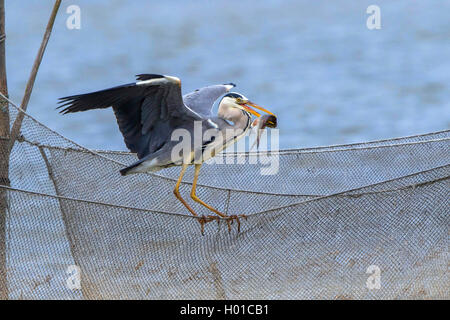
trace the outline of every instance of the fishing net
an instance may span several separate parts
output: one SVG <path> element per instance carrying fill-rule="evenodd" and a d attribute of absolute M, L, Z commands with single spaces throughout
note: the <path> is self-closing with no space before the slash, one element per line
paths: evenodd
<path fill-rule="evenodd" d="M 448 272 L 449 222 L 450 131 L 365 143 L 272 152 L 229 153 L 223 163 L 206 164 L 202 167 L 197 194 L 202 200 L 229 214 L 245 214 L 238 233 L 236 221 L 229 232 L 226 221 L 220 220 L 207 223 L 202 236 L 200 225 L 171 194 L 180 169 L 175 167 L 152 174 L 141 174 L 122 177 L 119 170 L 137 159 L 135 155 L 124 152 L 88 150 L 53 131 L 26 114 L 20 136 L 10 153 L 9 184 L 0 187 L 7 199 L 6 218 L 4 229 L 7 283 L 9 299 L 370 299 L 408 299 L 449 298 L 450 281 Z M 185 199 L 189 199 L 192 175 L 189 170 L 180 189 Z M 18 109 L 10 103 L 9 109 L 11 121 L 15 119 Z M 278 166 L 277 174 L 263 173 L 269 165 Z M 194 202 L 193 207 L 201 214 L 212 214 Z"/>

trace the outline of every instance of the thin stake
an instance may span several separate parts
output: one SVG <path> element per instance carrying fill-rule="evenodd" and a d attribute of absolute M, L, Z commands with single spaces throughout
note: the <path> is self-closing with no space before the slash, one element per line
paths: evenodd
<path fill-rule="evenodd" d="M 21 105 L 21 110 L 26 111 L 33 88 L 38 70 L 40 65 L 48 42 L 52 31 L 55 19 L 61 3 L 61 0 L 56 0 L 54 4 L 53 9 L 46 28 L 42 42 L 32 68 L 30 76 L 28 80 L 27 84 Z M 9 149 L 11 150 L 13 146 L 21 128 L 22 123 L 24 116 L 24 112 L 19 112 L 15 120 L 11 130 Z"/>

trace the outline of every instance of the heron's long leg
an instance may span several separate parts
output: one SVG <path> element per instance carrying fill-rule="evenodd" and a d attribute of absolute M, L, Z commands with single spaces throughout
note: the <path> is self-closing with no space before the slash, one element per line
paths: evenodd
<path fill-rule="evenodd" d="M 197 182 L 201 166 L 201 164 L 195 164 L 194 178 L 193 180 L 191 194 L 191 198 L 195 201 L 201 204 L 218 215 L 219 216 L 223 218 L 226 218 L 226 221 L 228 228 L 229 233 L 231 230 L 231 224 L 235 219 L 237 223 L 238 233 L 240 230 L 240 222 L 239 217 L 243 217 L 246 218 L 246 216 L 244 215 L 233 215 L 229 216 L 219 211 L 211 206 L 207 204 L 197 197 L 196 192 Z M 210 216 L 206 216 L 207 220 L 203 220 L 204 223 L 214 220 L 214 217 Z M 203 233 L 203 223 L 202 225 L 202 235 Z"/>
<path fill-rule="evenodd" d="M 200 169 L 202 164 L 195 164 L 195 169 L 192 187 L 191 194 L 191 198 L 195 201 L 201 204 L 218 215 L 222 217 L 227 217 L 227 215 L 219 211 L 211 206 L 207 204 L 197 197 L 196 192 L 197 180 L 199 175 Z"/>
<path fill-rule="evenodd" d="M 179 191 L 179 187 L 181 183 L 183 177 L 188 166 L 188 164 L 183 164 L 182 167 L 180 174 L 173 192 L 178 200 L 182 202 L 185 207 L 190 211 L 192 215 L 197 216 L 199 215 L 188 205 L 188 204 L 181 196 Z"/>

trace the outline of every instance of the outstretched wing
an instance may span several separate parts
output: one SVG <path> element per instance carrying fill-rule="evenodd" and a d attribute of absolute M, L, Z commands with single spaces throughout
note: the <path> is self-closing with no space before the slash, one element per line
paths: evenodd
<path fill-rule="evenodd" d="M 137 82 L 91 93 L 60 98 L 61 105 L 57 108 L 64 108 L 60 111 L 65 114 L 93 109 L 112 107 L 114 111 L 119 127 L 127 147 L 141 158 L 160 149 L 170 138 L 173 129 L 188 121 L 201 120 L 200 116 L 185 106 L 181 93 L 181 81 L 175 77 L 150 74 L 137 75 Z"/>
<path fill-rule="evenodd" d="M 191 109 L 199 114 L 204 117 L 211 117 L 211 110 L 215 101 L 222 95 L 230 91 L 230 90 L 237 85 L 230 83 L 229 84 L 217 85 L 208 86 L 194 91 L 190 93 L 183 96 L 184 103 Z"/>

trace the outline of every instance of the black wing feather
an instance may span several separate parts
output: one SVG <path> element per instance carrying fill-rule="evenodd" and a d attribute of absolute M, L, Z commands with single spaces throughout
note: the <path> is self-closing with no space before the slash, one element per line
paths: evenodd
<path fill-rule="evenodd" d="M 64 114 L 89 110 L 94 109 L 107 108 L 114 105 L 119 104 L 124 101 L 132 98 L 143 91 L 134 83 L 127 84 L 86 94 L 75 95 L 61 98 L 59 100 L 60 105 L 56 109 L 64 108 L 60 112 Z"/>
<path fill-rule="evenodd" d="M 124 138 L 125 143 L 131 152 L 136 152 L 140 159 L 156 151 L 169 141 L 172 131 L 183 121 L 201 120 L 184 105 L 179 84 L 168 80 L 164 82 L 136 84 L 137 83 L 128 84 L 90 93 L 70 96 L 59 99 L 61 104 L 58 108 L 63 108 L 60 112 L 64 114 L 102 108 L 112 107 L 116 117 L 119 128 Z M 152 74 L 137 75 L 138 82 L 166 77 Z"/>
<path fill-rule="evenodd" d="M 136 75 L 136 80 L 141 81 L 149 80 L 153 79 L 164 78 L 164 76 L 163 75 L 155 74 L 140 74 Z"/>

